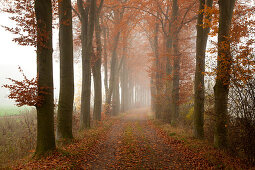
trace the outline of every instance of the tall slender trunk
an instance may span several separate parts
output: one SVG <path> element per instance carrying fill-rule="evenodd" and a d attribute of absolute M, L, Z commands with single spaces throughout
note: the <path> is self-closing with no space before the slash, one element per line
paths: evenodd
<path fill-rule="evenodd" d="M 72 21 L 71 0 L 63 0 L 59 2 L 59 18 L 60 22 L 59 35 L 60 59 L 60 91 L 58 109 L 57 122 L 57 139 L 65 138 L 69 138 L 69 139 L 73 138 L 72 129 L 72 115 L 73 111 L 74 89 L 74 84 L 73 61 L 73 44 L 72 25 Z"/>
<path fill-rule="evenodd" d="M 42 104 L 36 107 L 37 111 L 37 137 L 36 150 L 35 155 L 39 156 L 47 152 L 56 148 L 55 142 L 54 129 L 54 102 L 53 95 L 54 97 L 53 90 L 53 75 L 52 52 L 53 52 L 52 45 L 52 5 L 50 0 L 35 0 L 35 11 L 37 23 L 36 27 L 37 31 L 37 69 L 38 81 L 39 97 L 43 99 Z M 44 35 L 47 34 L 47 36 Z"/>
<path fill-rule="evenodd" d="M 178 46 L 178 34 L 176 34 L 175 38 L 173 40 L 173 45 L 174 57 L 173 74 L 173 80 L 172 97 L 172 110 L 173 120 L 174 124 L 179 116 L 179 107 L 180 89 L 180 56 Z"/>
<path fill-rule="evenodd" d="M 170 123 L 173 119 L 173 114 L 171 110 L 172 104 L 173 104 L 172 99 L 172 95 L 173 81 L 171 77 L 172 77 L 172 69 L 173 71 L 172 65 L 170 59 L 171 56 L 173 52 L 172 51 L 172 36 L 170 35 L 167 35 L 165 38 L 166 38 L 166 49 L 168 54 L 166 58 L 166 74 L 167 78 L 166 83 L 166 99 L 164 109 L 164 119 L 168 122 Z M 172 24 L 170 22 L 169 24 L 169 34 L 170 34 L 171 30 L 171 28 L 170 30 Z"/>
<path fill-rule="evenodd" d="M 179 83 L 180 77 L 180 56 L 179 51 L 178 34 L 177 29 L 178 11 L 179 9 L 177 0 L 175 0 L 173 1 L 172 10 L 172 31 L 171 33 L 172 37 L 172 41 L 173 61 L 173 76 L 172 99 L 172 110 L 171 108 L 172 116 L 172 123 L 176 123 L 176 121 L 179 115 L 179 93 L 180 87 Z"/>
<path fill-rule="evenodd" d="M 126 107 L 128 111 L 130 109 L 131 101 L 131 96 L 130 92 L 131 94 L 130 87 L 131 86 L 130 82 L 131 84 L 130 79 L 130 75 L 127 71 L 127 93 L 126 91 L 127 97 L 126 95 L 127 102 L 126 100 L 127 106 Z"/>
<path fill-rule="evenodd" d="M 119 76 L 118 71 L 116 68 L 115 78 L 115 82 L 113 92 L 113 97 L 112 101 L 113 99 L 113 104 L 112 109 L 113 107 L 112 115 L 118 115 L 120 110 L 120 100 L 119 85 Z"/>
<path fill-rule="evenodd" d="M 133 93 L 134 95 L 133 90 L 133 80 L 131 74 L 128 74 L 128 109 L 131 109 L 133 106 Z"/>
<path fill-rule="evenodd" d="M 127 77 L 128 79 L 127 71 L 128 71 L 126 67 L 127 67 L 126 64 L 127 64 L 126 59 L 127 61 L 126 57 L 127 51 L 127 44 L 128 43 L 124 42 L 123 49 L 123 61 L 121 73 L 120 80 L 121 78 L 121 112 L 125 112 L 127 109 L 127 94 L 128 96 L 127 91 Z"/>
<path fill-rule="evenodd" d="M 94 30 L 95 21 L 96 5 L 96 0 L 90 0 L 90 7 L 83 8 L 83 2 L 82 0 L 78 0 L 78 5 L 82 20 L 82 82 L 81 103 L 81 109 L 80 128 L 82 129 L 86 128 L 90 128 L 90 109 L 91 89 L 91 61 L 92 49 L 92 45 Z M 89 12 L 89 16 L 88 18 L 88 14 Z"/>
<path fill-rule="evenodd" d="M 232 59 L 230 51 L 230 31 L 232 18 L 233 14 L 233 10 L 235 5 L 235 0 L 219 0 L 219 7 L 220 13 L 219 22 L 218 45 L 218 51 L 217 68 L 216 83 L 214 87 L 215 103 L 216 124 L 214 138 L 214 143 L 216 147 L 223 148 L 227 148 L 227 127 L 228 101 L 228 97 L 230 78 L 230 73 L 231 69 Z"/>
<path fill-rule="evenodd" d="M 101 119 L 102 102 L 102 91 L 101 74 L 101 57 L 99 56 L 97 56 L 96 62 L 92 68 L 93 75 L 94 81 L 94 109 L 93 114 L 94 120 L 100 121 Z"/>
<path fill-rule="evenodd" d="M 108 64 L 107 53 L 107 34 L 105 26 L 103 29 L 104 45 L 104 64 L 103 62 L 104 68 L 104 79 L 105 95 L 107 96 L 109 90 L 108 83 L 108 67 L 107 62 Z"/>
<path fill-rule="evenodd" d="M 155 76 L 151 76 L 150 79 L 150 84 L 151 98 L 151 108 L 152 112 L 155 112 L 156 108 L 155 110 L 155 98 L 156 94 L 155 81 Z M 154 63 L 156 62 L 154 62 L 153 65 L 156 65 Z M 154 67 L 155 69 L 155 66 Z"/>
<path fill-rule="evenodd" d="M 155 94 L 156 92 L 155 105 L 155 116 L 158 120 L 160 117 L 161 111 L 159 98 L 160 96 L 160 74 L 159 76 L 160 69 L 159 52 L 158 38 L 159 30 L 159 23 L 156 23 L 155 26 L 155 33 L 154 40 L 155 56 L 155 61 L 156 71 L 155 84 L 156 90 Z"/>
<path fill-rule="evenodd" d="M 94 120 L 100 121 L 101 119 L 102 101 L 102 92 L 101 67 L 102 61 L 101 63 L 102 57 L 102 52 L 101 33 L 101 29 L 99 21 L 101 9 L 102 9 L 103 1 L 104 0 L 101 0 L 101 2 L 99 8 L 97 9 L 97 13 L 95 25 L 96 38 L 97 50 L 97 55 L 95 60 L 94 67 L 92 67 L 93 76 L 94 80 L 94 110 L 93 117 L 94 115 Z"/>
<path fill-rule="evenodd" d="M 207 24 L 207 28 L 203 28 L 204 22 L 203 24 L 204 14 L 205 4 L 205 0 L 200 0 L 199 10 L 197 24 L 197 29 L 196 50 L 196 66 L 195 79 L 194 83 L 195 85 L 194 89 L 195 93 L 194 102 L 194 136 L 197 138 L 203 138 L 204 136 L 204 127 L 203 129 L 204 123 L 204 104 L 205 94 L 204 85 L 204 81 L 205 63 L 205 55 L 207 43 L 208 35 L 210 28 Z M 212 7 L 213 1 L 214 0 L 207 0 L 206 5 L 208 7 Z M 208 19 L 209 21 L 210 19 L 210 15 L 209 17 L 208 15 L 204 17 Z"/>
<path fill-rule="evenodd" d="M 115 72 L 117 65 L 117 48 L 119 40 L 120 34 L 120 32 L 118 32 L 114 39 L 113 49 L 111 61 L 110 79 L 109 82 L 109 88 L 106 98 L 106 114 L 110 115 L 110 109 L 112 97 L 114 86 L 116 75 L 115 77 Z"/>

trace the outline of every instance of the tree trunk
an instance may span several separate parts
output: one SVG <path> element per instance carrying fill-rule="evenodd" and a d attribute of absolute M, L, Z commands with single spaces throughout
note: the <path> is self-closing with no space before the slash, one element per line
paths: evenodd
<path fill-rule="evenodd" d="M 207 24 L 207 28 L 203 28 L 204 23 L 203 22 L 204 14 L 203 10 L 205 9 L 205 0 L 200 0 L 199 11 L 197 23 L 197 29 L 196 50 L 196 65 L 195 80 L 194 85 L 195 85 L 194 89 L 195 93 L 194 102 L 194 137 L 199 138 L 203 138 L 204 136 L 204 127 L 203 129 L 204 123 L 204 104 L 205 94 L 204 85 L 204 81 L 205 63 L 205 55 L 208 36 L 209 30 L 210 32 L 210 28 Z M 208 7 L 212 7 L 213 1 L 214 0 L 207 0 L 206 6 Z M 205 16 L 206 18 L 210 20 L 210 16 Z"/>
<path fill-rule="evenodd" d="M 55 143 L 54 128 L 54 115 L 53 82 L 53 75 L 52 52 L 53 52 L 52 45 L 52 5 L 50 0 L 35 0 L 35 10 L 37 25 L 36 24 L 37 34 L 37 68 L 39 96 L 42 100 L 42 104 L 36 107 L 37 111 L 37 139 L 36 150 L 35 155 L 38 156 L 44 154 L 49 151 L 56 149 Z"/>
<path fill-rule="evenodd" d="M 102 92 L 101 75 L 101 58 L 97 58 L 97 60 L 95 64 L 92 69 L 93 73 L 94 83 L 94 110 L 93 114 L 94 120 L 100 121 L 101 119 L 102 102 Z"/>
<path fill-rule="evenodd" d="M 119 114 L 120 108 L 120 101 L 119 86 L 119 76 L 118 71 L 116 68 L 116 73 L 114 74 L 116 74 L 114 87 L 113 94 L 113 102 L 112 102 L 113 104 L 112 109 L 113 107 L 112 115 L 116 116 L 117 115 Z"/>
<path fill-rule="evenodd" d="M 177 26 L 176 28 L 178 17 L 177 19 L 178 13 L 178 4 L 177 0 L 175 0 L 173 1 L 172 12 L 172 16 L 171 23 L 173 28 L 170 30 L 172 30 L 170 34 L 171 36 L 172 34 L 172 44 L 173 60 L 174 60 L 173 67 L 173 78 L 172 97 L 171 104 L 172 110 L 171 108 L 172 118 L 172 123 L 175 124 L 177 119 L 179 115 L 179 92 L 180 86 L 179 88 L 180 70 L 180 60 L 178 38 Z"/>
<path fill-rule="evenodd" d="M 159 76 L 160 69 L 159 52 L 158 39 L 159 29 L 159 25 L 157 22 L 155 25 L 155 33 L 154 40 L 155 56 L 155 61 L 156 71 L 155 84 L 156 90 L 155 95 L 156 93 L 155 100 L 155 116 L 158 120 L 160 118 L 161 110 L 159 101 L 160 89 L 160 74 Z"/>
<path fill-rule="evenodd" d="M 235 4 L 235 0 L 219 0 L 219 5 L 220 13 L 219 22 L 218 45 L 218 51 L 217 68 L 216 83 L 214 87 L 215 103 L 216 124 L 214 138 L 214 146 L 221 148 L 227 148 L 227 127 L 228 101 L 228 97 L 230 78 L 230 73 L 232 61 L 230 50 L 230 40 L 229 42 L 231 23 L 232 17 Z"/>
<path fill-rule="evenodd" d="M 107 96 L 109 90 L 108 85 L 108 69 L 107 65 L 108 61 L 107 56 L 107 38 L 106 29 L 104 26 L 103 30 L 104 42 L 104 64 L 103 62 L 104 68 L 104 82 L 105 92 L 105 96 Z"/>
<path fill-rule="evenodd" d="M 172 70 L 173 69 L 170 60 L 170 58 L 172 54 L 172 37 L 168 35 L 168 36 L 164 38 L 166 38 L 166 48 L 168 55 L 166 57 L 166 74 L 167 78 L 166 85 L 166 91 L 165 96 L 166 94 L 166 100 L 164 104 L 165 104 L 164 109 L 164 118 L 167 122 L 171 123 L 171 122 L 173 119 L 173 113 L 171 111 L 171 107 L 173 103 L 172 100 L 171 95 L 172 97 L 172 90 L 173 86 L 172 83 L 173 83 L 171 78 Z M 169 24 L 169 27 L 171 27 L 171 24 Z"/>
<path fill-rule="evenodd" d="M 128 95 L 128 109 L 131 109 L 133 106 L 133 80 L 131 74 L 128 74 L 128 91 L 127 89 L 128 93 L 127 92 Z"/>
<path fill-rule="evenodd" d="M 126 107 L 128 111 L 130 109 L 131 101 L 131 93 L 130 88 L 131 84 L 130 79 L 130 75 L 128 71 L 127 74 L 127 90 L 126 95 L 127 93 L 126 97 L 127 101 L 126 100 L 127 106 Z"/>
<path fill-rule="evenodd" d="M 69 139 L 73 138 L 72 129 L 72 115 L 73 111 L 74 89 L 74 84 L 73 61 L 73 44 L 72 25 L 72 21 L 71 0 L 63 0 L 59 2 L 59 18 L 60 22 L 59 35 L 60 60 L 60 91 L 58 108 L 57 123 L 57 139 L 65 138 L 69 138 Z"/>
<path fill-rule="evenodd" d="M 111 61 L 110 79 L 109 82 L 109 88 L 106 98 L 106 107 L 105 105 L 106 109 L 104 110 L 106 110 L 106 114 L 110 115 L 110 109 L 112 97 L 114 86 L 116 76 L 115 73 L 117 62 L 117 48 L 119 40 L 120 34 L 120 32 L 118 32 L 114 39 L 113 49 Z"/>
<path fill-rule="evenodd" d="M 128 79 L 126 64 L 127 64 L 126 60 L 127 46 L 127 45 L 124 41 L 123 52 L 123 61 L 121 73 L 122 74 L 120 78 L 121 80 L 121 111 L 122 113 L 126 112 L 127 108 L 127 94 L 128 96 L 127 91 L 127 77 Z"/>
<path fill-rule="evenodd" d="M 172 108 L 173 118 L 172 120 L 174 124 L 179 116 L 179 107 L 180 85 L 180 56 L 178 46 L 178 36 L 176 33 L 176 39 L 173 39 L 173 44 L 174 58 L 173 75 L 173 80 L 172 97 L 173 95 L 172 103 L 173 101 Z"/>
<path fill-rule="evenodd" d="M 151 108 L 152 112 L 155 112 L 156 108 L 155 110 L 156 107 L 155 106 L 155 98 L 156 94 L 155 81 L 155 76 L 152 76 L 151 74 L 150 80 L 150 84 L 151 98 Z M 154 67 L 155 69 L 155 66 Z"/>
<path fill-rule="evenodd" d="M 82 34 L 81 39 L 82 37 L 82 82 L 81 103 L 81 110 L 80 125 L 80 129 L 89 128 L 90 128 L 90 109 L 91 89 L 91 61 L 92 49 L 92 45 L 94 30 L 95 21 L 96 7 L 96 0 L 90 0 L 90 5 L 89 10 L 87 6 L 84 11 L 83 5 L 83 1 L 82 0 L 78 0 L 78 7 L 81 15 L 82 29 Z M 88 18 L 88 12 L 89 14 L 89 21 Z"/>
<path fill-rule="evenodd" d="M 101 33 L 101 29 L 99 21 L 101 9 L 103 4 L 103 0 L 101 0 L 101 2 L 100 6 L 97 10 L 97 14 L 95 26 L 96 37 L 97 51 L 96 62 L 95 60 L 94 66 L 92 69 L 94 81 L 94 110 L 93 117 L 94 115 L 94 120 L 100 121 L 101 119 L 102 101 L 102 91 L 101 72 L 101 64 L 102 52 Z"/>

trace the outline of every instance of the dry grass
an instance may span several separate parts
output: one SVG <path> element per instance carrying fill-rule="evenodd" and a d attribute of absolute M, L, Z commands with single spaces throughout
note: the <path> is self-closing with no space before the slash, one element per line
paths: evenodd
<path fill-rule="evenodd" d="M 19 160 L 25 157 L 29 158 L 34 152 L 36 145 L 36 136 L 37 134 L 36 129 L 37 127 L 36 112 L 35 108 L 30 110 L 27 110 L 22 113 L 18 115 L 10 116 L 0 116 L 0 169 L 7 166 L 12 164 L 15 162 L 19 162 Z M 73 113 L 73 133 L 75 140 L 80 140 L 84 138 L 84 134 L 90 133 L 82 131 L 79 130 L 79 121 L 80 115 L 77 113 Z M 104 125 L 110 122 L 107 117 L 105 120 L 100 122 L 91 121 L 92 127 L 90 130 L 92 132 L 97 129 L 101 126 L 110 126 L 108 125 Z M 57 141 L 57 147 L 60 148 L 64 147 L 65 145 L 73 142 L 73 140 L 69 141 Z M 56 115 L 55 117 L 55 128 L 56 126 Z M 119 119 L 117 117 L 112 119 Z"/>
<path fill-rule="evenodd" d="M 36 110 L 32 110 L 28 111 L 28 110 L 23 113 L 19 115 L 13 116 L 4 116 L 0 117 L 0 167 L 13 161 L 21 158 L 27 155 L 33 151 L 35 147 L 36 137 Z"/>

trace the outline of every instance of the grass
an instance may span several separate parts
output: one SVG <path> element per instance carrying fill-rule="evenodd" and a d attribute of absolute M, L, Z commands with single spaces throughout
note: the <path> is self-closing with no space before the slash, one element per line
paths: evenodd
<path fill-rule="evenodd" d="M 1 133 L 0 134 L 0 168 L 29 169 L 38 169 L 35 167 L 49 166 L 49 169 L 73 169 L 81 163 L 76 163 L 76 158 L 82 157 L 92 149 L 96 144 L 100 140 L 102 140 L 107 132 L 113 124 L 114 121 L 119 118 L 106 119 L 100 122 L 94 123 L 90 129 L 82 130 L 83 131 L 78 130 L 78 124 L 76 123 L 79 116 L 77 115 L 74 116 L 74 122 L 73 126 L 74 139 L 65 141 L 57 141 L 57 150 L 50 153 L 47 157 L 40 159 L 33 159 L 32 157 L 35 147 L 36 134 L 32 137 L 30 137 L 28 132 L 23 130 L 27 130 L 26 126 L 21 127 L 21 122 L 24 122 L 21 115 L 17 117 L 13 116 L 9 117 L 3 117 L 6 121 L 0 121 L 0 133 L 2 127 L 8 127 L 8 125 L 2 122 L 8 122 L 9 126 L 12 131 L 8 132 L 10 139 L 2 138 Z M 29 143 L 26 143 L 26 138 L 34 140 L 30 145 L 31 148 L 24 148 L 24 146 L 28 146 Z M 34 132 L 36 132 L 36 123 L 35 121 L 31 127 L 35 128 Z M 32 118 L 32 115 L 27 115 L 27 117 L 32 119 L 36 121 L 36 117 Z M 3 152 L 2 148 L 9 148 L 7 152 Z M 56 160 L 59 163 L 55 163 Z M 3 139 L 2 142 L 1 144 L 1 139 Z"/>
<path fill-rule="evenodd" d="M 8 116 L 19 115 L 23 113 L 24 112 L 28 111 L 32 109 L 31 107 L 18 107 L 14 105 L 0 105 L 0 116 Z"/>
<path fill-rule="evenodd" d="M 1 169 L 1 165 L 7 164 L 12 161 L 14 161 L 30 154 L 35 147 L 36 135 L 36 115 L 35 110 L 31 110 L 31 111 L 24 112 L 19 114 L 19 116 L 4 116 L 0 117 L 0 167 Z"/>

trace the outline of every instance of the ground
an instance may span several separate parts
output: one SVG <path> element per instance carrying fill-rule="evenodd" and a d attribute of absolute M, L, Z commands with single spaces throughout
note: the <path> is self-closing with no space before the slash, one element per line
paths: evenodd
<path fill-rule="evenodd" d="M 163 139 L 163 136 L 157 132 L 155 128 L 151 125 L 145 110 L 141 110 L 139 111 L 130 113 L 119 120 L 112 128 L 107 136 L 107 138 L 104 142 L 100 144 L 100 152 L 96 154 L 96 159 L 91 160 L 86 163 L 83 167 L 85 169 L 89 168 L 90 169 L 129 169 L 127 168 L 136 169 L 165 169 L 190 168 L 194 168 L 193 159 L 187 159 L 186 156 L 181 153 L 173 151 L 175 150 L 172 148 L 177 146 L 170 146 L 175 144 L 167 143 L 167 141 Z M 208 166 L 207 162 L 202 161 L 206 166 Z"/>
<path fill-rule="evenodd" d="M 183 141 L 179 140 L 168 135 L 161 129 L 156 126 L 155 125 L 148 115 L 148 110 L 142 109 L 133 111 L 117 118 L 107 120 L 96 128 L 86 132 L 85 137 L 81 140 L 76 140 L 71 144 L 67 145 L 60 150 L 51 154 L 49 157 L 38 160 L 30 160 L 12 168 L 16 169 L 80 169 L 221 169 L 221 165 L 217 165 L 208 160 L 201 154 L 193 151 L 184 145 Z"/>

